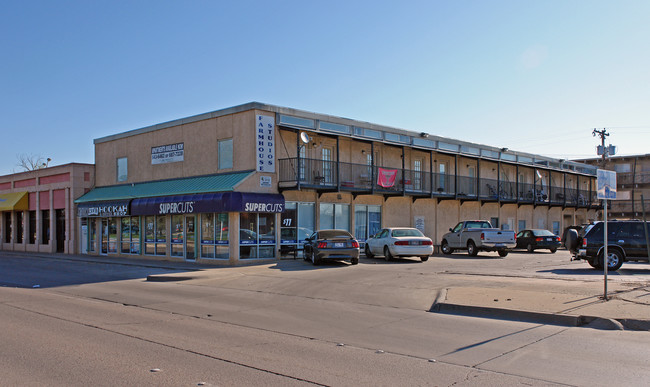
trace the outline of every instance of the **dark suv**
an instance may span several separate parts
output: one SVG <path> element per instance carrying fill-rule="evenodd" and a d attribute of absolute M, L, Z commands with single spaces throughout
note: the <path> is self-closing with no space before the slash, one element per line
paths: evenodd
<path fill-rule="evenodd" d="M 649 261 L 643 221 L 632 220 L 607 221 L 608 235 L 608 271 L 617 271 L 625 261 Z M 567 247 L 571 252 L 575 259 L 584 259 L 593 267 L 597 269 L 603 269 L 604 231 L 604 222 L 600 221 L 587 225 L 578 234 L 574 231 L 570 231 L 566 241 Z"/>

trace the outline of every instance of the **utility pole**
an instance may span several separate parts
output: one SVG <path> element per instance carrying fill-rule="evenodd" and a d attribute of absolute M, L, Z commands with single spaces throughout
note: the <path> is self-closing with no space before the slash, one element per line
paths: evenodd
<path fill-rule="evenodd" d="M 601 164 L 602 162 L 601 168 L 605 169 L 607 152 L 607 148 L 605 146 L 605 138 L 610 135 L 607 133 L 605 128 L 601 129 L 600 131 L 596 129 L 593 130 L 592 134 L 594 137 L 598 135 L 599 135 L 601 139 L 602 159 Z"/>

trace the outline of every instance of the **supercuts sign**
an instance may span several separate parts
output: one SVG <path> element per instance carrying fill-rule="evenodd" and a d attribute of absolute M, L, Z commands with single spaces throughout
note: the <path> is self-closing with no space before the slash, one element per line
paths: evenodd
<path fill-rule="evenodd" d="M 158 214 L 162 215 L 167 214 L 179 214 L 194 213 L 194 207 L 195 201 L 180 201 L 182 202 L 162 203 L 160 204 Z"/>
<path fill-rule="evenodd" d="M 248 202 L 244 204 L 244 208 L 243 212 L 254 212 L 275 213 L 279 213 L 283 212 L 284 205 L 277 203 L 268 203 L 252 202 Z"/>
<path fill-rule="evenodd" d="M 107 203 L 85 204 L 80 204 L 78 207 L 78 217 L 112 217 L 129 216 L 129 207 L 128 202 L 122 202 L 120 203 Z"/>
<path fill-rule="evenodd" d="M 162 197 L 135 199 L 131 205 L 131 215 L 155 215 L 202 213 L 221 212 L 247 212 L 270 213 L 280 213 L 284 211 L 284 197 L 279 194 L 246 193 L 238 192 L 224 192 L 220 193 L 216 193 L 185 195 Z"/>

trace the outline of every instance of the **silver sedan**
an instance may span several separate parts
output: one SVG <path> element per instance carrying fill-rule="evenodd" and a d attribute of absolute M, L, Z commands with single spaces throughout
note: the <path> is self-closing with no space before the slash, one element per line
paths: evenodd
<path fill-rule="evenodd" d="M 395 257 L 404 257 L 419 256 L 423 262 L 428 260 L 429 256 L 433 254 L 433 244 L 431 239 L 423 235 L 418 229 L 412 228 L 385 228 L 369 238 L 365 244 L 365 256 L 372 259 L 375 255 L 382 255 L 388 261 Z"/>

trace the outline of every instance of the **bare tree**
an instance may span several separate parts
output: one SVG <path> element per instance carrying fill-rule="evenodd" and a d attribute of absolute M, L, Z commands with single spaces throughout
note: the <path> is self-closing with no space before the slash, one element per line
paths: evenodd
<path fill-rule="evenodd" d="M 24 171 L 29 171 L 36 170 L 48 167 L 51 160 L 50 158 L 44 159 L 42 155 L 24 154 L 17 155 L 18 162 L 16 165 Z"/>

